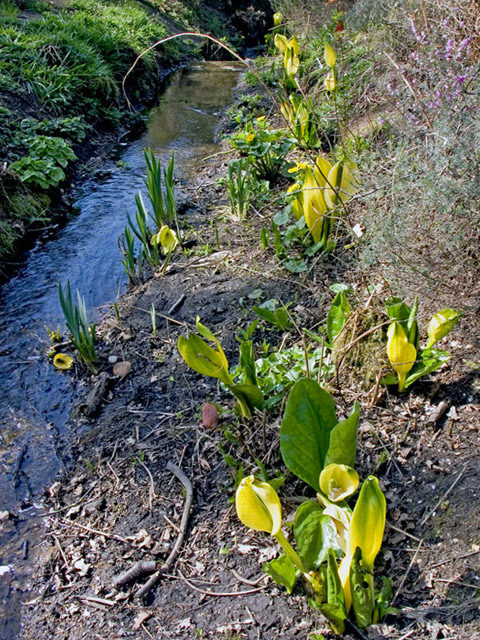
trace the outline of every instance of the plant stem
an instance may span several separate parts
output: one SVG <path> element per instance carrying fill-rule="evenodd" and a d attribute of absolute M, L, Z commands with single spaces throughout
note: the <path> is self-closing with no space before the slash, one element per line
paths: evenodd
<path fill-rule="evenodd" d="M 287 540 L 281 530 L 274 536 L 286 554 L 292 561 L 299 570 L 307 577 L 308 574 L 299 555 L 296 552 Z"/>

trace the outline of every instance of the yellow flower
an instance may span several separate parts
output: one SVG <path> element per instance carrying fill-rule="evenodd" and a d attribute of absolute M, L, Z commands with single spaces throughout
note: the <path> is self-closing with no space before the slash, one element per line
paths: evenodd
<path fill-rule="evenodd" d="M 355 492 L 359 483 L 359 477 L 357 472 L 352 468 L 346 465 L 333 463 L 326 466 L 322 471 L 320 475 L 320 489 L 332 502 L 337 502 L 346 498 Z"/>
<path fill-rule="evenodd" d="M 255 137 L 255 134 L 253 133 L 248 133 L 245 138 L 246 142 L 249 143 L 253 141 Z"/>
<path fill-rule="evenodd" d="M 283 21 L 283 17 L 282 13 L 278 12 L 275 12 L 273 16 L 273 20 L 274 26 L 279 26 Z"/>
<path fill-rule="evenodd" d="M 72 367 L 74 361 L 72 357 L 68 355 L 61 353 L 57 353 L 53 359 L 53 363 L 55 367 L 62 370 L 66 370 Z"/>
<path fill-rule="evenodd" d="M 387 333 L 388 338 L 387 343 L 387 354 L 391 365 L 398 375 L 399 382 L 398 391 L 404 391 L 407 373 L 411 370 L 415 363 L 417 352 L 415 346 L 409 343 L 407 336 L 402 326 L 398 321 L 394 321 L 389 325 Z"/>
<path fill-rule="evenodd" d="M 264 115 L 262 115 L 256 118 L 257 123 L 258 122 L 260 122 L 266 119 L 266 116 Z"/>
<path fill-rule="evenodd" d="M 370 475 L 363 484 L 352 515 L 347 539 L 346 554 L 340 565 L 339 574 L 343 586 L 347 611 L 349 610 L 351 603 L 350 574 L 350 566 L 357 547 L 361 548 L 362 556 L 361 563 L 368 573 L 367 578 L 373 592 L 373 569 L 374 561 L 381 547 L 384 532 L 386 515 L 386 500 L 379 486 L 378 479 Z"/>
<path fill-rule="evenodd" d="M 336 82 L 335 73 L 333 69 L 331 69 L 328 73 L 324 80 L 324 85 L 327 90 L 331 92 L 334 91 L 334 90 L 336 86 Z"/>
<path fill-rule="evenodd" d="M 308 167 L 305 171 L 305 178 L 303 188 L 303 211 L 307 225 L 312 234 L 314 242 L 319 242 L 322 234 L 323 219 L 327 209 L 323 194 L 323 190 L 316 181 L 313 171 Z"/>
<path fill-rule="evenodd" d="M 461 312 L 450 309 L 447 308 L 439 311 L 433 315 L 428 324 L 427 329 L 428 338 L 429 339 L 425 349 L 430 349 L 437 342 L 447 335 L 459 320 L 462 314 Z"/>
<path fill-rule="evenodd" d="M 276 537 L 280 531 L 282 515 L 280 501 L 276 492 L 270 484 L 261 481 L 250 475 L 242 480 L 236 492 L 236 507 L 237 515 L 244 525 L 251 529 L 258 531 L 264 531 Z"/>
<path fill-rule="evenodd" d="M 297 191 L 301 188 L 301 184 L 298 182 L 296 182 L 288 188 L 287 193 L 292 193 Z"/>
<path fill-rule="evenodd" d="M 332 46 L 327 42 L 325 42 L 324 47 L 324 58 L 326 63 L 332 70 L 335 65 L 336 63 L 336 57 L 335 52 Z"/>
<path fill-rule="evenodd" d="M 160 244 L 162 248 L 163 254 L 171 253 L 175 249 L 178 244 L 178 238 L 175 232 L 166 225 L 163 225 L 160 229 L 158 233 L 153 235 L 151 239 L 151 245 Z"/>
<path fill-rule="evenodd" d="M 298 162 L 295 166 L 288 169 L 287 172 L 292 174 L 300 171 L 304 171 L 307 167 L 308 166 L 307 163 L 303 162 Z"/>

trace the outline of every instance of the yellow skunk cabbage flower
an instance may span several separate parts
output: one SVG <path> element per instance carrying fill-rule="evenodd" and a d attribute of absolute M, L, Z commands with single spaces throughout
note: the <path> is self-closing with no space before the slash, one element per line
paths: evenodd
<path fill-rule="evenodd" d="M 341 507 L 336 504 L 330 504 L 324 509 L 323 514 L 331 517 L 336 529 L 338 542 L 343 551 L 346 553 L 348 533 L 350 527 L 351 517 L 351 510 L 347 507 Z"/>
<path fill-rule="evenodd" d="M 274 44 L 275 46 L 280 52 L 285 53 L 288 47 L 288 41 L 285 35 L 277 33 L 274 37 Z"/>
<path fill-rule="evenodd" d="M 336 86 L 336 80 L 335 73 L 334 69 L 330 69 L 330 70 L 327 74 L 324 80 L 324 85 L 327 91 L 333 92 L 335 90 Z"/>
<path fill-rule="evenodd" d="M 273 20 L 274 26 L 279 26 L 283 21 L 283 17 L 282 13 L 278 12 L 275 12 L 273 16 Z"/>
<path fill-rule="evenodd" d="M 336 63 L 336 55 L 334 50 L 332 46 L 327 42 L 325 42 L 324 47 L 324 58 L 327 65 L 328 66 L 332 69 L 333 69 Z"/>
<path fill-rule="evenodd" d="M 359 474 L 352 468 L 343 464 L 332 463 L 326 466 L 321 472 L 319 485 L 322 492 L 333 502 L 337 502 L 346 498 L 355 492 L 359 483 Z"/>
<path fill-rule="evenodd" d="M 293 108 L 290 103 L 286 101 L 282 101 L 280 105 L 280 110 L 282 115 L 287 122 L 293 123 L 295 116 L 295 114 Z"/>
<path fill-rule="evenodd" d="M 332 167 L 331 163 L 325 158 L 321 156 L 318 156 L 315 162 L 314 176 L 317 183 L 320 187 L 324 188 L 326 184 L 327 179 Z"/>
<path fill-rule="evenodd" d="M 280 530 L 282 517 L 280 501 L 276 492 L 270 484 L 261 481 L 250 475 L 242 480 L 236 492 L 236 507 L 237 515 L 244 525 L 251 529 L 258 531 L 264 531 L 275 537 Z"/>
<path fill-rule="evenodd" d="M 347 539 L 346 554 L 339 567 L 339 574 L 343 586 L 347 611 L 349 610 L 351 603 L 350 576 L 350 566 L 357 547 L 361 548 L 362 556 L 361 564 L 368 573 L 367 578 L 373 593 L 373 567 L 376 556 L 380 550 L 384 534 L 386 515 L 386 500 L 379 486 L 378 479 L 370 475 L 363 484 L 352 515 Z"/>
<path fill-rule="evenodd" d="M 358 182 L 357 177 L 358 169 L 355 163 L 351 162 L 337 162 L 330 170 L 328 174 L 327 186 L 325 190 L 325 201 L 329 209 L 334 209 L 338 204 L 347 202 L 356 192 L 358 188 Z"/>
<path fill-rule="evenodd" d="M 167 225 L 163 225 L 160 229 L 158 233 L 154 234 L 151 239 L 151 244 L 160 244 L 162 248 L 163 254 L 171 253 L 175 249 L 178 244 L 178 238 L 175 232 Z"/>
<path fill-rule="evenodd" d="M 235 500 L 237 515 L 244 525 L 251 529 L 258 531 L 264 531 L 272 535 L 299 570 L 303 573 L 306 579 L 312 582 L 308 575 L 300 557 L 287 540 L 281 530 L 281 523 L 282 515 L 280 501 L 276 492 L 270 484 L 261 481 L 250 475 L 242 480 L 236 492 Z"/>
<path fill-rule="evenodd" d="M 299 49 L 298 42 L 294 36 L 288 40 L 287 47 L 284 53 L 284 64 L 286 73 L 289 77 L 295 75 L 298 71 L 300 65 L 299 56 Z"/>
<path fill-rule="evenodd" d="M 328 209 L 324 199 L 322 187 L 316 182 L 314 174 L 311 168 L 307 167 L 305 171 L 305 176 L 303 188 L 303 210 L 307 226 L 311 232 L 315 243 L 319 242 L 322 234 L 323 218 Z"/>
<path fill-rule="evenodd" d="M 461 312 L 450 309 L 447 308 L 439 311 L 433 315 L 429 322 L 427 327 L 428 341 L 425 349 L 430 349 L 437 342 L 446 336 L 456 324 L 462 315 Z"/>
<path fill-rule="evenodd" d="M 53 365 L 57 368 L 61 370 L 66 370 L 72 367 L 74 361 L 72 357 L 68 355 L 61 353 L 57 353 L 53 359 Z"/>
<path fill-rule="evenodd" d="M 387 333 L 387 355 L 391 365 L 398 375 L 399 383 L 398 387 L 399 391 L 404 391 L 407 373 L 411 370 L 415 363 L 417 352 L 415 346 L 409 343 L 407 336 L 402 326 L 398 321 L 394 321 L 389 325 Z"/>

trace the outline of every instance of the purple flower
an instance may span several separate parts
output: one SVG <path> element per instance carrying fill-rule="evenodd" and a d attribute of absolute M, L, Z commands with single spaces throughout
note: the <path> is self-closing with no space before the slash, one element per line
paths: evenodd
<path fill-rule="evenodd" d="M 454 39 L 448 39 L 445 49 L 445 56 L 447 60 L 451 59 L 452 58 L 452 54 L 455 43 Z"/>
<path fill-rule="evenodd" d="M 466 75 L 460 75 L 455 77 L 456 82 L 460 85 L 462 85 L 465 81 L 467 77 Z"/>

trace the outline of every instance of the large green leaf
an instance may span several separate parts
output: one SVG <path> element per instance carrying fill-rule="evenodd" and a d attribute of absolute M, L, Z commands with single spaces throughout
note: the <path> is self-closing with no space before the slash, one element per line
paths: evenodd
<path fill-rule="evenodd" d="M 327 334 L 331 346 L 344 327 L 351 310 L 345 291 L 342 290 L 338 292 L 333 301 L 327 317 Z"/>
<path fill-rule="evenodd" d="M 293 387 L 288 397 L 284 417 L 281 424 L 280 435 L 280 445 L 282 457 L 287 467 L 297 476 L 319 492 L 319 477 L 324 465 L 324 461 L 329 447 L 330 433 L 337 423 L 334 400 L 316 381 L 308 379 L 300 379 Z"/>
<path fill-rule="evenodd" d="M 357 439 L 357 432 L 360 415 L 360 405 L 356 401 L 353 410 L 350 416 L 345 420 L 337 423 L 330 433 L 330 441 L 328 450 L 324 462 L 324 466 L 333 463 L 346 465 L 353 468 L 355 466 L 355 462 Z"/>
<path fill-rule="evenodd" d="M 285 587 L 288 594 L 291 594 L 296 582 L 296 568 L 293 562 L 287 555 L 284 554 L 279 557 L 267 563 L 263 563 L 263 571 L 269 575 L 276 583 Z"/>
<path fill-rule="evenodd" d="M 297 511 L 295 519 L 294 531 L 297 544 L 297 550 L 307 570 L 319 568 L 321 564 L 327 560 L 328 551 L 330 547 L 335 551 L 341 551 L 338 545 L 335 525 L 329 516 L 323 515 L 321 506 L 311 500 L 302 504 Z"/>

